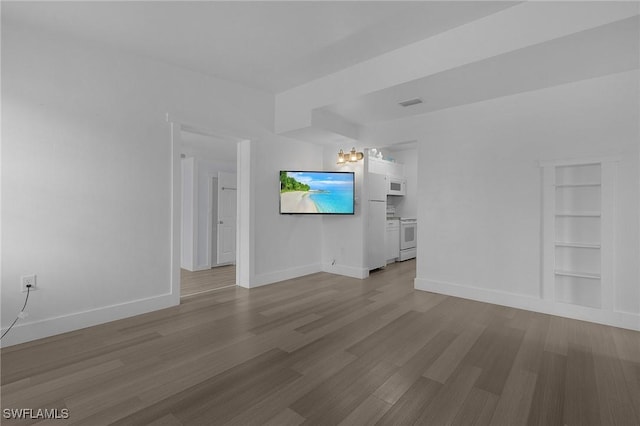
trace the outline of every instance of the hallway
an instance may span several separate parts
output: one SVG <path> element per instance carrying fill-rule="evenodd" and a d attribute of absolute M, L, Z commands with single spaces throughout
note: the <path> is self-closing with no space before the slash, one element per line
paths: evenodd
<path fill-rule="evenodd" d="M 235 285 L 236 269 L 235 265 L 226 265 L 202 271 L 192 272 L 181 268 L 181 289 L 180 293 L 181 297 L 191 296 L 197 294 Z"/>

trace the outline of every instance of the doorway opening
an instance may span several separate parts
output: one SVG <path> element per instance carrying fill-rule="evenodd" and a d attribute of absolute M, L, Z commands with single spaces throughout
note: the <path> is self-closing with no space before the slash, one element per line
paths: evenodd
<path fill-rule="evenodd" d="M 180 297 L 192 296 L 236 285 L 236 269 L 237 249 L 236 245 L 237 221 L 237 162 L 238 140 L 214 135 L 182 124 L 179 133 L 181 192 L 180 208 L 181 212 L 180 233 Z"/>
<path fill-rule="evenodd" d="M 418 182 L 418 166 L 419 152 L 417 140 L 410 140 L 384 146 L 368 152 L 376 157 L 374 173 L 380 173 L 389 176 L 386 200 L 386 263 L 404 262 L 403 268 L 413 269 L 415 275 L 418 252 Z"/>

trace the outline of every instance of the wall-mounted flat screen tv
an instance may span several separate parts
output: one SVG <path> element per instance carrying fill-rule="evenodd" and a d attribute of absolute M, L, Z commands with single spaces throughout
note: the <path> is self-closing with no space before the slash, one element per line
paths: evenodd
<path fill-rule="evenodd" d="M 355 176 L 353 172 L 329 172 L 307 171 L 280 171 L 280 214 L 315 214 L 338 215 L 354 215 Z"/>

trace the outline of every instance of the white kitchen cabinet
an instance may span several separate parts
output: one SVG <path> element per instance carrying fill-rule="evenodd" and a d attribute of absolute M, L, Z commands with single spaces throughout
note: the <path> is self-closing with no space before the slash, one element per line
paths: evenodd
<path fill-rule="evenodd" d="M 369 157 L 369 172 L 372 173 L 381 174 L 394 177 L 404 177 L 405 173 L 404 169 L 404 165 L 386 160 L 373 157 Z"/>
<path fill-rule="evenodd" d="M 392 263 L 399 257 L 400 253 L 400 225 L 398 219 L 394 219 L 392 220 L 387 220 L 386 229 L 386 239 L 385 243 L 386 253 L 386 257 L 387 263 Z"/>

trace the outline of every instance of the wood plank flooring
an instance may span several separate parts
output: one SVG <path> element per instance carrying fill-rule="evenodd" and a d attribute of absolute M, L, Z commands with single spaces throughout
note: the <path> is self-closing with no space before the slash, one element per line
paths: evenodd
<path fill-rule="evenodd" d="M 234 287 L 184 299 L 180 306 L 3 349 L 0 353 L 2 408 L 68 408 L 70 418 L 50 423 L 82 425 L 375 425 L 640 425 L 640 333 L 414 290 L 415 261 L 393 264 L 364 281 L 322 273 L 250 290 Z M 36 424 L 39 420 L 4 420 L 3 424 Z"/>
<path fill-rule="evenodd" d="M 182 297 L 194 295 L 221 288 L 235 285 L 236 279 L 236 272 L 235 265 L 227 265 L 194 272 L 181 269 L 181 289 L 180 293 Z"/>

